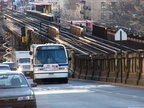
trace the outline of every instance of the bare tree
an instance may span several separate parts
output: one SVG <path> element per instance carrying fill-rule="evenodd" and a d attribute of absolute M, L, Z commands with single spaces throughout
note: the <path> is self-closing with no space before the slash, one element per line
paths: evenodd
<path fill-rule="evenodd" d="M 109 16 L 109 21 L 107 23 L 114 26 L 116 25 L 126 27 L 126 28 L 130 28 L 134 31 L 143 33 L 142 32 L 144 31 L 144 18 L 143 14 L 144 16 L 144 11 L 142 3 L 141 4 L 140 0 L 134 0 L 130 1 L 120 2 L 112 6 L 110 4 L 108 7 L 109 13 L 111 13 L 110 18 Z"/>
<path fill-rule="evenodd" d="M 78 4 L 79 4 L 79 0 L 67 0 L 67 3 L 66 1 L 62 10 L 63 19 L 64 18 L 68 20 L 76 20 L 80 19 L 80 8 Z"/>

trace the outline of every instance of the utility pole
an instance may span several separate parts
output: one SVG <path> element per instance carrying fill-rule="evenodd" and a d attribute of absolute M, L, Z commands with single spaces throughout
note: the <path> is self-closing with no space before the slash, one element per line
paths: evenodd
<path fill-rule="evenodd" d="M 127 40 L 127 34 L 121 29 L 120 29 L 116 32 L 115 36 L 115 40 L 118 41 L 120 41 L 120 52 L 121 56 L 120 61 L 120 68 L 121 80 L 121 84 L 122 82 L 123 77 L 122 66 L 122 54 L 123 56 L 122 47 L 122 42 L 123 40 Z"/>

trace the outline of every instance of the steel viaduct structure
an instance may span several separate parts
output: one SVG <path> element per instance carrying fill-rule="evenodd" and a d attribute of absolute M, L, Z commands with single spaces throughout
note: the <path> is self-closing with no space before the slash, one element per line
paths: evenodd
<path fill-rule="evenodd" d="M 41 18 L 26 14 L 15 12 L 9 10 L 3 14 L 3 25 L 2 23 L 3 31 L 3 38 L 5 42 L 3 46 L 5 49 L 5 53 L 2 58 L 6 61 L 12 61 L 13 52 L 17 50 L 29 50 L 30 45 L 36 43 L 34 44 L 49 43 L 59 43 L 63 44 L 67 47 L 69 56 L 73 58 L 69 63 L 70 67 L 69 70 L 70 72 L 69 77 L 81 79 L 85 79 L 92 80 L 110 82 L 128 84 L 143 86 L 144 84 L 144 52 L 136 49 L 125 46 L 122 46 L 122 53 L 120 53 L 119 44 L 106 40 L 85 32 L 85 28 L 74 25 L 67 23 L 60 24 L 53 21 L 46 21 Z"/>

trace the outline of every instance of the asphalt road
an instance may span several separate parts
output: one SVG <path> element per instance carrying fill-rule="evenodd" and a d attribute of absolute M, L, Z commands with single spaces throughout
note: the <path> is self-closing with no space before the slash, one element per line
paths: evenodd
<path fill-rule="evenodd" d="M 35 91 L 37 102 L 37 108 L 144 108 L 144 89 L 142 88 L 137 88 L 121 86 L 117 86 L 106 84 L 102 84 L 97 82 L 95 83 L 87 81 L 75 81 L 69 80 L 68 84 L 50 83 L 44 84 L 40 84 L 32 89 Z M 28 80 L 31 82 L 31 79 Z"/>

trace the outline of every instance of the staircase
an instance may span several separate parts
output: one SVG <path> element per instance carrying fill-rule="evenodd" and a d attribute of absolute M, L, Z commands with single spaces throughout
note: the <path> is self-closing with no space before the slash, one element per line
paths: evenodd
<path fill-rule="evenodd" d="M 2 45 L 5 41 L 4 42 L 3 37 L 0 33 L 0 63 L 3 62 L 3 56 L 5 53 L 5 49 Z"/>

